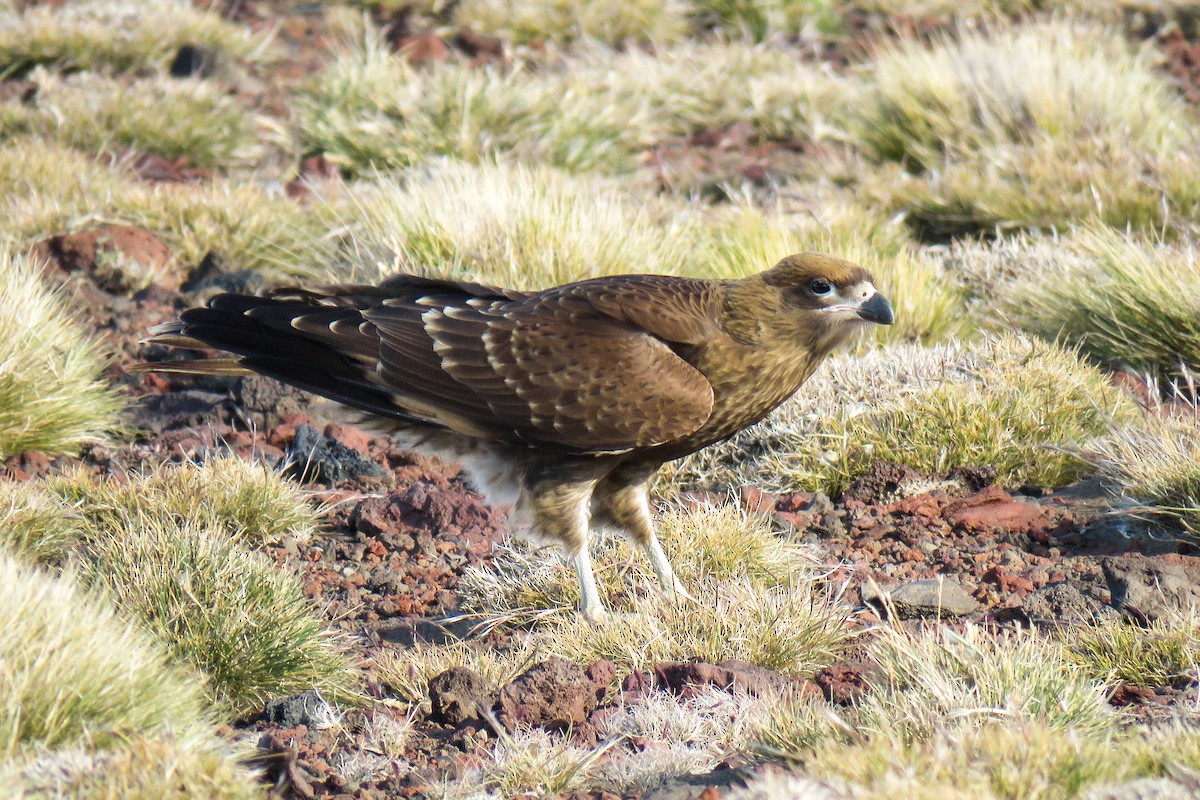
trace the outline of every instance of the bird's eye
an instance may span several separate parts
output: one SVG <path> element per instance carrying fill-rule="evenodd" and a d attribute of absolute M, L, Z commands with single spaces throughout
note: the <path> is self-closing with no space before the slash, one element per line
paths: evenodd
<path fill-rule="evenodd" d="M 831 283 L 823 279 L 816 278 L 812 280 L 809 285 L 809 290 L 815 295 L 822 296 L 830 294 L 833 290 Z"/>

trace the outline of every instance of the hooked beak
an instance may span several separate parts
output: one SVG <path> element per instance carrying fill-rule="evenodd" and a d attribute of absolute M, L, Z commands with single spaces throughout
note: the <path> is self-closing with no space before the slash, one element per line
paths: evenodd
<path fill-rule="evenodd" d="M 881 294 L 876 292 L 859 306 L 857 310 L 858 316 L 863 320 L 884 325 L 891 325 L 894 320 L 893 310 L 887 299 Z"/>

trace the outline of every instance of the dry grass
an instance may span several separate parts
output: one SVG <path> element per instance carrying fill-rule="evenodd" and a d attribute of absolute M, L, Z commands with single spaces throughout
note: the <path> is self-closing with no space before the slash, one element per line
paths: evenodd
<path fill-rule="evenodd" d="M 467 667 L 479 673 L 495 686 L 501 686 L 511 681 L 538 660 L 536 651 L 527 647 L 518 646 L 508 650 L 500 650 L 490 646 L 482 646 L 470 640 L 446 645 L 432 645 L 420 643 L 402 650 L 389 649 L 379 653 L 370 666 L 370 671 L 389 691 L 403 702 L 416 705 L 428 702 L 428 684 L 430 679 L 454 667 Z"/>
<path fill-rule="evenodd" d="M 220 61 L 260 61 L 266 56 L 267 38 L 225 21 L 216 11 L 202 11 L 190 4 L 172 0 L 78 0 L 58 5 L 30 4 L 21 9 L 0 5 L 0 73 L 22 71 L 37 65 L 49 65 L 59 69 L 122 72 L 140 69 L 165 70 L 181 46 L 189 44 L 216 54 Z"/>
<path fill-rule="evenodd" d="M 919 169 L 935 169 L 943 163 L 999 147 L 1035 144 L 1046 140 L 1075 141 L 1115 133 L 1131 146 L 1153 150 L 1187 141 L 1187 119 L 1183 105 L 1164 79 L 1153 71 L 1147 55 L 1133 54 L 1125 41 L 1101 28 L 1080 26 L 1066 20 L 975 32 L 961 30 L 955 38 L 945 37 L 929 47 L 907 39 L 884 48 L 877 57 L 871 90 L 865 95 L 863 142 L 879 158 L 907 162 Z"/>
<path fill-rule="evenodd" d="M 252 164 L 263 153 L 257 139 L 255 120 L 222 88 L 208 80 L 155 77 L 131 81 L 87 73 L 59 76 L 41 69 L 30 75 L 37 87 L 36 103 L 28 106 L 10 102 L 3 112 L 7 137 L 14 132 L 58 141 L 90 153 L 120 153 L 128 149 L 160 155 L 172 160 L 185 155 L 192 166 L 221 169 Z"/>
<path fill-rule="evenodd" d="M 1193 410 L 1179 416 L 1164 417 L 1151 410 L 1140 424 L 1115 427 L 1105 435 L 1087 443 L 1083 454 L 1105 481 L 1114 495 L 1114 504 L 1124 511 L 1162 517 L 1178 524 L 1195 536 L 1200 534 L 1200 424 Z"/>
<path fill-rule="evenodd" d="M 426 172 L 408 175 L 406 180 L 358 184 L 351 192 L 352 203 L 337 210 L 351 234 L 349 259 L 360 279 L 375 280 L 399 270 L 468 277 L 492 283 L 520 287 L 543 287 L 587 277 L 624 272 L 660 272 L 686 268 L 692 244 L 686 220 L 650 203 L 642 205 L 603 179 L 578 177 L 543 168 L 487 164 L 479 166 L 444 161 Z M 328 256 L 331 263 L 339 260 L 336 251 Z"/>
<path fill-rule="evenodd" d="M 572 0 L 534 0 L 522 3 L 509 3 L 502 0 L 467 0 L 454 7 L 453 19 L 456 23 L 503 38 L 519 45 L 547 41 L 564 44 L 580 39 L 591 40 L 617 45 L 629 41 L 672 42 L 683 38 L 689 30 L 688 13 L 690 9 L 686 0 L 624 0 L 602 3 L 579 3 Z"/>
<path fill-rule="evenodd" d="M 192 268 L 210 251 L 219 255 L 229 270 L 255 270 L 269 277 L 312 278 L 329 270 L 321 243 L 328 226 L 320 217 L 284 197 L 271 194 L 258 185 L 219 179 L 202 185 L 145 184 L 120 169 L 108 169 L 74 149 L 61 144 L 23 136 L 0 147 L 0 181 L 16 190 L 0 198 L 0 211 L 7 223 L 0 239 L 25 247 L 51 234 L 84 227 L 96 222 L 120 222 L 146 228 L 163 238 L 172 247 L 176 267 Z"/>
<path fill-rule="evenodd" d="M 22 565 L 8 554 L 0 554 L 0 741 L 0 754 L 7 758 L 48 748 L 80 746 L 103 749 L 119 744 L 127 736 L 141 732 L 159 736 L 168 730 L 189 737 L 202 728 L 202 685 L 195 676 L 169 665 L 166 652 L 120 620 L 104 598 L 77 590 L 70 578 L 55 578 Z"/>
<path fill-rule="evenodd" d="M 1010 226 L 1053 227 L 1086 217 L 1146 229 L 1159 228 L 1191 215 L 1200 197 L 1200 171 L 1189 156 L 1192 117 L 1169 84 L 1153 70 L 1148 54 L 1131 52 L 1125 40 L 1097 26 L 1057 19 L 1004 29 L 994 25 L 980 32 L 961 31 L 928 47 L 908 40 L 884 48 L 875 65 L 871 88 L 864 94 L 862 144 L 879 159 L 903 162 L 920 177 L 892 188 L 892 203 L 910 209 L 925 233 L 938 236 Z"/>
<path fill-rule="evenodd" d="M 791 400 L 760 425 L 671 466 L 668 479 L 674 487 L 754 485 L 780 491 L 817 490 L 836 495 L 877 459 L 894 461 L 937 474 L 958 466 L 995 465 L 1004 484 L 1032 483 L 1053 486 L 1066 484 L 1089 472 L 1089 466 L 1070 450 L 1107 431 L 1112 420 L 1131 420 L 1137 415 L 1132 400 L 1111 386 L 1103 374 L 1064 348 L 1009 335 L 987 338 L 969 346 L 952 345 L 929 348 L 902 346 L 834 359 Z"/>
<path fill-rule="evenodd" d="M 660 594 L 643 558 L 624 538 L 608 537 L 592 549 L 600 589 L 616 613 L 602 624 L 587 623 L 572 611 L 578 600 L 578 582 L 566 561 L 516 545 L 502 546 L 488 570 L 470 569 L 459 584 L 461 606 L 492 622 L 537 622 L 530 645 L 540 658 L 554 654 L 583 664 L 604 657 L 623 667 L 643 669 L 662 661 L 696 658 L 713 661 L 736 657 L 791 675 L 808 675 L 832 661 L 848 640 L 847 611 L 818 581 L 815 562 L 807 549 L 772 533 L 766 520 L 748 518 L 732 506 L 669 511 L 661 519 L 661 538 L 685 585 L 698 602 L 678 601 Z"/>
<path fill-rule="evenodd" d="M 440 155 L 478 163 L 496 158 L 556 166 L 572 171 L 630 172 L 638 166 L 646 149 L 666 138 L 747 121 L 760 139 L 813 140 L 846 137 L 844 121 L 854 83 L 800 62 L 785 49 L 741 43 L 685 44 L 651 55 L 635 49 L 622 53 L 599 47 L 584 48 L 559 62 L 518 61 L 511 69 L 473 68 L 453 60 L 419 70 L 389 51 L 369 30 L 349 47 L 297 99 L 302 148 L 323 153 L 348 169 L 359 172 L 417 165 Z"/>
<path fill-rule="evenodd" d="M 253 800 L 262 794 L 256 780 L 214 742 L 201 739 L 185 741 L 162 733 L 154 735 L 132 734 L 115 747 L 98 753 L 82 749 L 61 749 L 0 766 L 0 777 L 16 796 L 34 798 L 60 798 L 64 800 Z"/>
<path fill-rule="evenodd" d="M 155 525 L 187 524 L 218 531 L 231 538 L 254 545 L 287 537 L 304 541 L 314 533 L 323 509 L 314 505 L 298 485 L 264 465 L 229 455 L 214 457 L 200 464 L 164 465 L 147 473 L 123 480 L 112 478 L 92 479 L 84 471 L 71 472 L 48 479 L 47 489 L 75 506 L 95 531 L 109 531 L 145 523 Z"/>
<path fill-rule="evenodd" d="M 267 698 L 296 694 L 314 688 L 335 696 L 348 696 L 356 680 L 347 656 L 307 603 L 299 580 L 258 555 L 248 552 L 221 530 L 146 522 L 137 527 L 95 532 L 83 565 L 89 581 L 110 593 L 122 611 L 153 632 L 179 658 L 197 667 L 208 679 L 211 699 L 222 711 L 235 715 L 258 709 Z"/>
<path fill-rule="evenodd" d="M 0 317 L 0 460 L 25 450 L 38 450 L 52 454 L 73 453 L 86 443 L 102 439 L 115 429 L 118 413 L 123 404 L 116 394 L 100 377 L 107 360 L 104 348 L 85 331 L 61 296 L 48 289 L 40 280 L 37 267 L 0 242 L 0 296 L 4 297 L 7 312 Z"/>

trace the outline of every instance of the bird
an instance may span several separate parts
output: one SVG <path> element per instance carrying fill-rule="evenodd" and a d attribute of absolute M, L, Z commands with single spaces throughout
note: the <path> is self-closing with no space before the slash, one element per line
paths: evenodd
<path fill-rule="evenodd" d="M 828 355 L 871 324 L 892 325 L 893 309 L 864 267 L 829 255 L 808 252 L 787 256 L 766 271 L 732 280 L 637 273 L 596 277 L 536 291 L 508 289 L 462 280 L 395 274 L 379 283 L 277 288 L 260 294 L 222 293 L 150 331 L 149 342 L 193 349 L 216 348 L 227 356 L 138 364 L 141 369 L 198 374 L 262 374 L 350 407 L 409 445 L 459 462 L 490 503 L 510 503 L 512 523 L 565 550 L 579 580 L 581 616 L 596 622 L 606 617 L 588 550 L 593 527 L 608 526 L 624 532 L 645 552 L 663 592 L 689 599 L 656 534 L 650 506 L 650 482 L 663 464 L 719 442 L 760 421 L 801 387 Z"/>

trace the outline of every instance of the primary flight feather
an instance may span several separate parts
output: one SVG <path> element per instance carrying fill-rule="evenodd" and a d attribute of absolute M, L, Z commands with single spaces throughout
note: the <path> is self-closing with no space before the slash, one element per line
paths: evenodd
<path fill-rule="evenodd" d="M 538 534 L 567 548 L 582 586 L 581 612 L 592 619 L 603 615 L 588 552 L 589 527 L 598 523 L 620 527 L 645 549 L 665 591 L 685 594 L 654 534 L 647 485 L 660 465 L 722 440 L 755 423 L 793 394 L 828 354 L 868 323 L 891 324 L 893 311 L 864 268 L 826 255 L 807 253 L 787 257 L 766 272 L 736 280 L 707 280 L 655 275 L 624 275 L 591 279 L 536 292 L 517 291 L 464 282 L 397 275 L 375 286 L 349 285 L 275 290 L 262 296 L 224 293 L 155 330 L 152 341 L 184 347 L 211 347 L 231 352 L 233 359 L 160 362 L 145 368 L 196 373 L 255 371 L 371 414 L 417 446 L 460 460 L 491 499 L 513 502 L 513 521 L 529 523 Z"/>

